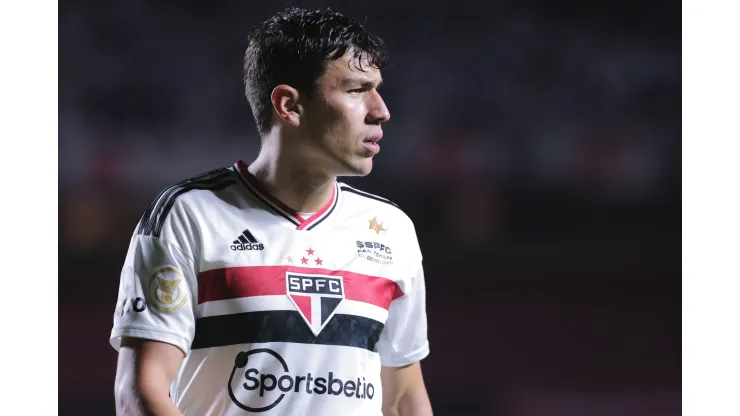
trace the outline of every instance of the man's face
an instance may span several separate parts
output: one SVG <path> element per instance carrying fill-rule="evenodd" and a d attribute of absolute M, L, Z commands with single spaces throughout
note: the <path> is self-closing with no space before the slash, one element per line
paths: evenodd
<path fill-rule="evenodd" d="M 389 112 L 377 89 L 382 81 L 380 71 L 363 61 L 361 70 L 358 60 L 348 56 L 329 62 L 325 72 L 317 81 L 316 96 L 305 104 L 305 125 L 311 139 L 319 145 L 326 157 L 327 168 L 339 176 L 368 175 L 372 169 L 372 158 L 379 150 L 378 140 L 382 137 L 381 124 L 390 118 Z"/>

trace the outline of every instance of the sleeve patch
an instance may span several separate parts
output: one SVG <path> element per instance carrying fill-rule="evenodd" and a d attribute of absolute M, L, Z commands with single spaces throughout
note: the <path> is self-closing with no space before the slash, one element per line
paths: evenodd
<path fill-rule="evenodd" d="M 187 283 L 181 270 L 174 267 L 166 267 L 157 271 L 150 280 L 149 287 L 149 302 L 152 306 L 161 311 L 168 312 L 176 311 L 186 304 L 189 298 L 188 293 Z"/>

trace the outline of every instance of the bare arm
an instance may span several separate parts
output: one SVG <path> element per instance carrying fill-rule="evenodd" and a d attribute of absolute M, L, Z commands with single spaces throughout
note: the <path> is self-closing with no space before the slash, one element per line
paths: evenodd
<path fill-rule="evenodd" d="M 401 367 L 382 367 L 381 374 L 381 378 L 383 394 L 383 402 L 382 407 L 384 416 L 432 416 L 432 409 L 423 379 L 420 363 L 416 362 L 407 366 Z"/>
<path fill-rule="evenodd" d="M 177 347 L 168 343 L 132 338 L 123 338 L 119 352 L 115 386 L 116 415 L 125 416 L 147 416 L 151 415 L 164 416 L 182 416 L 169 396 L 169 388 L 175 377 L 184 356 L 183 352 Z"/>

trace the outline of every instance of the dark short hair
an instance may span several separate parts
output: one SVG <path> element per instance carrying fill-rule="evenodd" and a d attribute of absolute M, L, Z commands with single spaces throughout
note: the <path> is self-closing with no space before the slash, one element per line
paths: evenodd
<path fill-rule="evenodd" d="M 341 58 L 351 49 L 354 58 L 365 58 L 370 66 L 380 69 L 386 66 L 388 61 L 387 51 L 381 39 L 370 33 L 354 19 L 328 9 L 311 11 L 299 8 L 288 8 L 255 27 L 249 34 L 249 44 L 244 55 L 244 75 L 245 95 L 251 107 L 260 134 L 265 135 L 270 131 L 272 114 L 271 93 L 275 86 L 282 84 L 290 85 L 309 98 L 314 97 L 317 79 L 324 73 L 328 62 Z"/>

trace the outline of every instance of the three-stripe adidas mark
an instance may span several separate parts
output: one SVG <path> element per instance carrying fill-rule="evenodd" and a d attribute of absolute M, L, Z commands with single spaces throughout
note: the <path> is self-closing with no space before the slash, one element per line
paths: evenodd
<path fill-rule="evenodd" d="M 264 244 L 258 242 L 248 229 L 245 229 L 238 237 L 229 248 L 236 251 L 255 250 L 264 250 Z"/>

